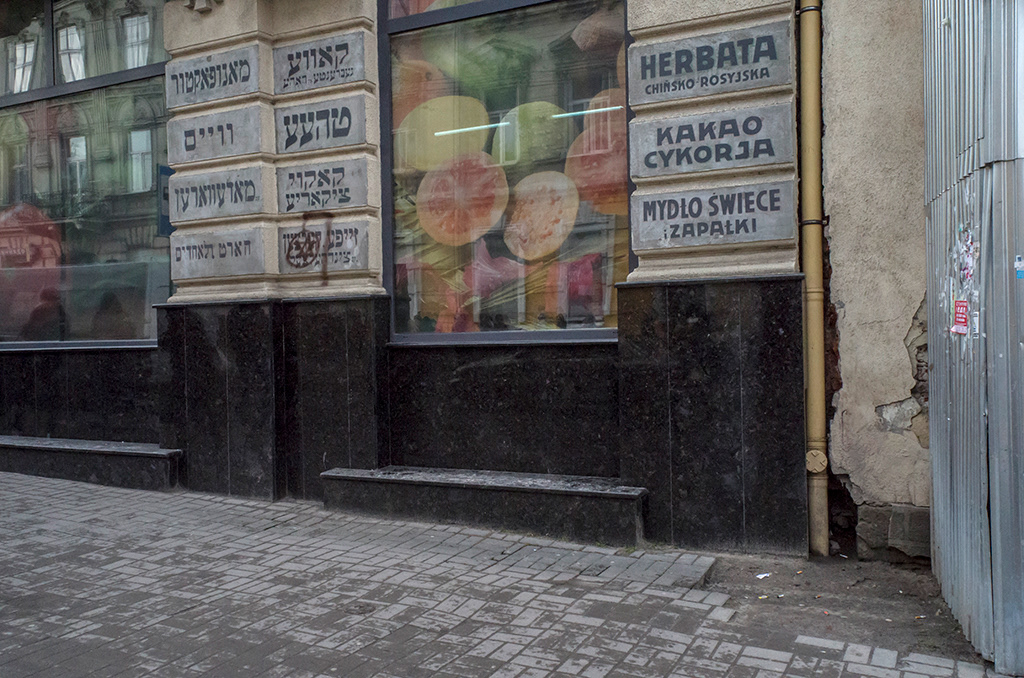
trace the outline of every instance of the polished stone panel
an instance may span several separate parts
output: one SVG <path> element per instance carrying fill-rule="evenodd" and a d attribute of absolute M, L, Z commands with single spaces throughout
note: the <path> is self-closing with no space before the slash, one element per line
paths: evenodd
<path fill-rule="evenodd" d="M 804 438 L 801 276 L 775 277 L 678 283 L 627 284 L 619 287 L 619 304 L 623 308 L 619 334 L 623 482 L 649 488 L 647 537 L 686 546 L 806 554 L 806 473 L 804 467 Z"/>
<path fill-rule="evenodd" d="M 0 352 L 0 434 L 17 435 L 37 435 L 35 403 L 35 363 L 33 354 L 25 352 Z"/>
<path fill-rule="evenodd" d="M 64 353 L 68 399 L 66 437 L 116 441 L 159 442 L 159 415 L 154 371 L 156 349 L 146 348 L 93 351 L 71 351 Z"/>
<path fill-rule="evenodd" d="M 615 343 L 604 344 L 428 347 L 396 346 L 389 351 L 389 378 L 392 463 L 413 466 L 614 477 L 618 475 L 618 361 Z"/>
<path fill-rule="evenodd" d="M 388 423 L 382 414 L 387 403 L 381 385 L 386 358 L 385 349 L 388 339 L 389 299 L 381 296 L 340 300 L 290 301 L 283 304 L 285 409 L 283 422 L 287 435 L 283 437 L 281 450 L 287 469 L 289 495 L 310 499 L 323 499 L 320 473 L 331 468 L 377 468 L 386 458 L 384 438 Z"/>

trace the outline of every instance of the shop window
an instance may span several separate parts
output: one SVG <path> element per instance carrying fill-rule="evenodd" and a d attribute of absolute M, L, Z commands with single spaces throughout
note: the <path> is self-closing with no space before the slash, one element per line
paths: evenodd
<path fill-rule="evenodd" d="M 0 25 L 0 39 L 9 58 L 0 103 L 0 341 L 0 348 L 25 346 L 25 342 L 122 342 L 152 343 L 156 335 L 154 304 L 165 302 L 171 292 L 168 239 L 159 229 L 161 202 L 155 179 L 158 166 L 166 165 L 164 51 L 159 39 L 163 0 L 57 0 L 23 3 L 0 0 L 0 9 L 8 7 L 7 20 L 19 16 L 17 32 Z M 26 32 L 36 36 L 32 53 L 17 54 Z M 34 26 L 53 26 L 52 32 L 35 31 Z"/>
<path fill-rule="evenodd" d="M 446 22 L 457 2 L 433 3 L 392 0 L 392 19 L 420 14 L 437 19 L 435 25 L 390 34 L 391 87 L 395 327 L 399 337 L 414 340 L 448 334 L 529 338 L 566 330 L 606 333 L 617 326 L 615 282 L 624 281 L 629 267 L 627 133 L 624 85 L 624 8 L 618 0 L 565 0 Z"/>
<path fill-rule="evenodd" d="M 65 82 L 71 82 L 83 79 L 85 75 L 85 59 L 80 30 L 77 26 L 72 25 L 58 29 L 58 50 L 62 75 Z"/>

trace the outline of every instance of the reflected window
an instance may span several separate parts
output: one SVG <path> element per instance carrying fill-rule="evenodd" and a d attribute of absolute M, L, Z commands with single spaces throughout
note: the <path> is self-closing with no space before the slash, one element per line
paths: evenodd
<path fill-rule="evenodd" d="M 18 41 L 9 45 L 9 79 L 11 92 L 16 93 L 27 92 L 31 86 L 36 46 L 35 41 Z"/>
<path fill-rule="evenodd" d="M 148 130 L 132 130 L 129 136 L 129 143 L 130 191 L 134 193 L 148 191 L 153 187 L 152 133 Z"/>
<path fill-rule="evenodd" d="M 7 171 L 6 184 L 6 195 L 9 201 L 13 203 L 20 202 L 28 199 L 31 193 L 30 177 L 27 148 L 24 144 L 12 144 L 4 148 L 4 158 Z"/>
<path fill-rule="evenodd" d="M 615 328 L 618 322 L 615 283 L 624 281 L 629 268 L 627 132 L 624 83 L 624 7 L 620 0 L 563 0 L 405 32 L 392 36 L 392 80 L 395 328 L 403 334 Z M 455 6 L 458 0 L 419 3 L 394 0 L 391 12 L 405 15 Z"/>
<path fill-rule="evenodd" d="M 148 64 L 150 40 L 150 20 L 149 15 L 125 16 L 123 23 L 125 38 L 125 62 L 126 68 L 136 68 Z"/>
<path fill-rule="evenodd" d="M 65 82 L 71 82 L 83 79 L 85 75 L 85 60 L 81 37 L 81 30 L 76 26 L 72 25 L 58 29 L 58 49 L 63 77 Z"/>
<path fill-rule="evenodd" d="M 67 140 L 68 190 L 71 196 L 80 199 L 86 191 L 87 185 L 87 146 L 85 136 L 71 136 Z"/>

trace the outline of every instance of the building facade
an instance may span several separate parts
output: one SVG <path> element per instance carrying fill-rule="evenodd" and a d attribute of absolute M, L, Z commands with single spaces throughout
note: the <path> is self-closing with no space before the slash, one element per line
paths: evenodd
<path fill-rule="evenodd" d="M 870 12 L 843 6 L 750 1 L 558 0 L 553 2 L 316 0 L 39 0 L 1 4 L 6 80 L 0 103 L 0 253 L 3 257 L 0 363 L 3 436 L 147 443 L 183 451 L 182 484 L 194 490 L 263 497 L 326 498 L 331 469 L 386 474 L 392 467 L 598 480 L 646 491 L 640 519 L 646 538 L 695 547 L 824 554 L 849 535 L 863 557 L 928 557 L 930 488 L 927 412 L 921 7 L 874 3 Z M 379 476 L 366 502 L 391 505 Z"/>

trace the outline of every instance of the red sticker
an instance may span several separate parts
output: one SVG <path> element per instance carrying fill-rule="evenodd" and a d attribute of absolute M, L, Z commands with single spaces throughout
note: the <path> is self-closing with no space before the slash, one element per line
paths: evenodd
<path fill-rule="evenodd" d="M 954 322 L 950 332 L 960 334 L 967 334 L 969 320 L 968 301 L 954 300 Z"/>

